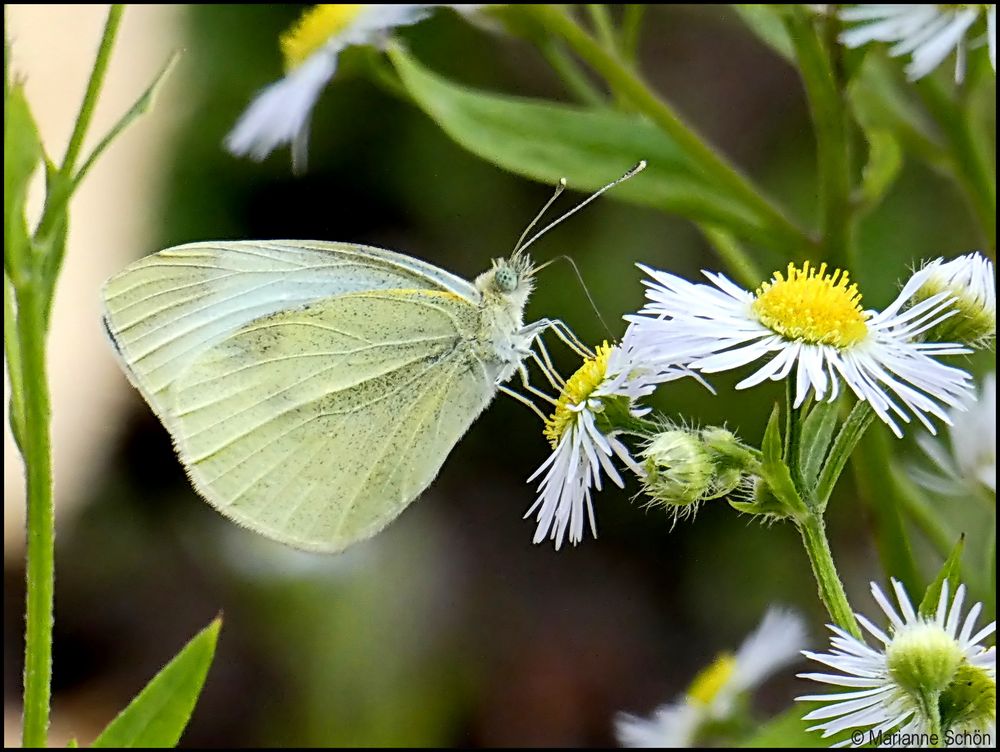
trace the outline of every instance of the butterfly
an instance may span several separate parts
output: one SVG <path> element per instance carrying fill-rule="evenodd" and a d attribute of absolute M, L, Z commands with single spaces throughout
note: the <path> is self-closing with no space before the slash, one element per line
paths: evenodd
<path fill-rule="evenodd" d="M 537 269 L 523 251 L 551 227 L 642 167 L 638 166 L 523 243 L 527 229 L 509 259 L 498 259 L 472 283 L 426 262 L 392 251 L 346 243 L 292 240 L 205 242 L 172 247 L 141 259 L 107 281 L 103 288 L 103 324 L 125 373 L 165 426 L 195 489 L 222 514 L 262 535 L 301 549 L 335 553 L 382 530 L 433 481 L 450 451 L 500 390 L 518 395 L 503 385 L 518 371 L 527 387 L 526 358 L 552 373 L 532 348 L 542 331 L 554 330 L 569 343 L 575 339 L 562 322 L 546 319 L 526 324 L 522 319 Z"/>

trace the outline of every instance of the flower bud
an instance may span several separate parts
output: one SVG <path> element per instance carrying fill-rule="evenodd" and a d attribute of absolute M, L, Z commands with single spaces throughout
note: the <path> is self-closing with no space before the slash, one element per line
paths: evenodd
<path fill-rule="evenodd" d="M 897 684 L 915 697 L 935 697 L 952 683 L 964 659 L 964 654 L 954 639 L 935 622 L 924 622 L 907 628 L 896 634 L 887 652 L 887 662 L 890 674 Z"/>
<path fill-rule="evenodd" d="M 920 302 L 943 292 L 949 293 L 952 297 L 951 303 L 954 313 L 933 327 L 927 334 L 928 339 L 940 342 L 954 342 L 976 347 L 984 347 L 995 337 L 996 321 L 995 282 L 993 263 L 976 252 L 936 265 L 929 272 L 926 280 L 914 295 L 914 302 Z"/>
<path fill-rule="evenodd" d="M 654 437 L 642 453 L 646 475 L 644 483 L 646 493 L 654 500 L 672 506 L 684 507 L 695 504 L 705 498 L 710 488 L 714 473 L 714 467 L 708 452 L 695 434 L 681 429 L 663 431 Z"/>

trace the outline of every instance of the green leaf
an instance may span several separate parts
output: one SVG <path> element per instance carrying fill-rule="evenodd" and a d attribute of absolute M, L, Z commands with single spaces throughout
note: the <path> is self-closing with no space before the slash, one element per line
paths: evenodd
<path fill-rule="evenodd" d="M 803 716 L 820 707 L 820 703 L 796 703 L 796 705 L 783 713 L 764 723 L 747 739 L 737 746 L 744 748 L 826 748 L 846 734 L 842 734 L 832 739 L 824 739 L 820 732 L 806 730 L 814 723 L 802 720 Z"/>
<path fill-rule="evenodd" d="M 800 473 L 807 489 L 814 486 L 832 437 L 833 431 L 836 426 L 838 410 L 838 402 L 817 402 L 803 422 L 800 440 L 798 461 Z"/>
<path fill-rule="evenodd" d="M 767 220 L 735 194 L 725 192 L 665 133 L 639 115 L 489 93 L 462 86 L 430 72 L 397 45 L 388 52 L 404 86 L 416 102 L 453 140 L 476 155 L 500 167 L 529 178 L 551 184 L 565 177 L 573 190 L 594 191 L 642 160 L 647 160 L 648 169 L 609 194 L 618 199 L 669 211 L 718 227 L 765 247 L 787 249 L 787 235 L 770 227 Z"/>
<path fill-rule="evenodd" d="M 926 618 L 932 618 L 936 612 L 943 585 L 947 580 L 949 596 L 953 598 L 955 593 L 961 582 L 961 557 L 964 549 L 965 535 L 962 534 L 935 578 L 928 587 L 920 604 L 919 609 L 920 615 Z"/>
<path fill-rule="evenodd" d="M 175 746 L 186 726 L 200 694 L 208 671 L 212 663 L 222 618 L 218 618 L 196 636 L 159 672 L 130 704 L 116 717 L 93 743 L 92 747 L 165 748 Z"/>
<path fill-rule="evenodd" d="M 903 165 L 903 152 L 898 140 L 889 129 L 876 127 L 865 132 L 868 145 L 868 160 L 862 172 L 862 181 L 859 192 L 858 200 L 862 211 L 869 211 L 878 205 L 898 176 Z"/>
<path fill-rule="evenodd" d="M 912 98 L 910 88 L 900 85 L 893 64 L 885 60 L 883 56 L 874 53 L 866 55 L 859 71 L 848 86 L 848 99 L 856 119 L 866 133 L 881 130 L 887 131 L 906 149 L 940 170 L 948 169 L 949 158 L 938 133 L 924 111 Z"/>
<path fill-rule="evenodd" d="M 782 12 L 778 7 L 764 4 L 734 4 L 733 7 L 743 21 L 755 34 L 759 38 L 781 56 L 790 62 L 794 60 L 794 53 L 793 46 L 781 17 Z"/>
<path fill-rule="evenodd" d="M 815 500 L 820 513 L 824 509 L 848 459 L 874 417 L 874 412 L 867 401 L 858 401 L 842 425 L 831 450 L 820 473 L 815 492 Z"/>
<path fill-rule="evenodd" d="M 4 221 L 5 243 L 4 261 L 5 269 L 17 285 L 29 271 L 26 267 L 30 250 L 30 235 L 25 214 L 25 203 L 29 182 L 44 154 L 39 135 L 21 83 L 14 82 L 5 101 L 4 126 Z"/>
<path fill-rule="evenodd" d="M 808 511 L 795 486 L 789 468 L 783 459 L 783 443 L 780 428 L 780 407 L 775 405 L 766 428 L 762 443 L 761 475 L 778 501 L 784 505 L 786 513 L 800 520 Z"/>
<path fill-rule="evenodd" d="M 175 52 L 168 59 L 147 88 L 102 139 L 90 154 L 84 163 L 73 177 L 74 189 L 85 176 L 94 163 L 108 146 L 136 119 L 150 110 L 160 89 L 179 58 L 179 53 Z"/>

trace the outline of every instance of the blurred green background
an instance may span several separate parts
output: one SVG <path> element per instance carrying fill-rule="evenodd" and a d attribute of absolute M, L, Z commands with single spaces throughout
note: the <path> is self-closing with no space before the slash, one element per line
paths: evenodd
<path fill-rule="evenodd" d="M 190 746 L 325 745 L 607 745 L 618 710 L 645 713 L 676 695 L 721 650 L 735 648 L 771 603 L 791 604 L 806 615 L 816 647 L 822 644 L 824 616 L 802 549 L 791 526 L 761 526 L 716 501 L 672 530 L 668 516 L 629 501 L 638 488 L 608 489 L 595 497 L 600 538 L 560 551 L 530 544 L 535 525 L 522 518 L 535 493 L 524 481 L 549 452 L 536 416 L 501 396 L 459 444 L 431 489 L 380 536 L 338 557 L 301 554 L 257 538 L 222 519 L 191 491 L 164 429 L 137 397 L 120 426 L 103 427 L 119 437 L 101 475 L 85 489 L 82 510 L 58 535 L 54 694 L 57 723 L 98 728 L 195 632 L 221 610 L 225 619 L 216 662 L 183 743 Z M 296 18 L 302 6 L 190 6 L 183 11 L 179 84 L 184 102 L 176 137 L 144 146 L 169 150 L 153 237 L 132 255 L 202 239 L 291 238 L 351 241 L 403 251 L 470 278 L 506 253 L 552 190 L 498 170 L 460 149 L 421 112 L 353 73 L 350 59 L 314 112 L 308 174 L 293 178 L 285 150 L 261 164 L 235 159 L 221 149 L 222 140 L 254 93 L 281 73 L 276 37 Z M 727 6 L 659 6 L 647 12 L 641 47 L 642 70 L 692 124 L 808 225 L 816 208 L 814 151 L 808 113 L 796 72 L 752 35 Z M 692 276 L 721 264 L 686 220 L 614 201 L 613 191 L 534 246 L 540 261 L 565 253 L 574 259 L 612 333 L 604 331 L 568 264 L 556 263 L 542 273 L 527 318 L 562 317 L 587 343 L 622 334 L 621 316 L 642 305 L 637 261 Z M 972 251 L 978 241 L 967 208 L 951 183 L 910 160 L 883 207 L 860 223 L 862 268 L 855 270 L 869 307 L 884 304 L 917 259 Z M 454 80 L 506 93 L 566 100 L 565 91 L 533 47 L 442 13 L 403 34 L 419 61 Z M 667 414 L 706 424 L 724 424 L 755 443 L 781 385 L 734 394 L 732 374 L 715 379 L 716 398 L 691 382 L 665 385 L 654 401 Z M 856 608 L 870 610 L 866 581 L 883 579 L 870 535 L 870 517 L 846 480 L 831 507 L 831 543 Z M 4 557 L 4 708 L 16 715 L 19 700 L 24 571 L 18 558 Z M 760 699 L 762 716 L 785 708 L 799 688 L 789 674 L 768 684 Z M 577 366 L 573 354 L 554 346 L 554 358 L 566 375 Z M 937 562 L 916 540 L 928 572 Z"/>

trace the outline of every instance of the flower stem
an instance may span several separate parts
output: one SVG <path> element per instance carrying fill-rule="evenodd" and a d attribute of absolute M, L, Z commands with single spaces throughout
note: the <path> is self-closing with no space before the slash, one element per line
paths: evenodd
<path fill-rule="evenodd" d="M 50 707 L 54 594 L 54 507 L 53 502 L 50 427 L 50 402 L 46 369 L 44 307 L 37 280 L 17 291 L 17 330 L 22 361 L 22 381 L 24 385 L 23 448 L 27 480 L 27 577 L 23 728 L 23 747 L 44 747 L 46 743 Z"/>
<path fill-rule="evenodd" d="M 111 4 L 95 61 L 67 149 L 61 169 L 67 176 L 72 173 L 97 103 L 107 69 L 114 42 L 124 9 L 123 4 Z"/>
<path fill-rule="evenodd" d="M 854 263 L 850 250 L 853 215 L 851 197 L 850 153 L 847 114 L 848 110 L 828 50 L 814 25 L 813 12 L 801 6 L 785 16 L 789 37 L 793 43 L 808 101 L 816 139 L 822 242 L 826 258 L 842 263 Z M 835 18 L 826 18 L 825 23 L 836 23 Z"/>
<path fill-rule="evenodd" d="M 840 578 L 835 566 L 830 548 L 827 540 L 824 519 L 815 513 L 811 513 L 799 523 L 799 528 L 818 588 L 820 597 L 834 623 L 841 627 L 856 637 L 861 638 L 861 632 L 847 598 Z"/>
<path fill-rule="evenodd" d="M 612 90 L 629 101 L 637 109 L 677 142 L 678 146 L 722 187 L 730 191 L 765 218 L 776 233 L 780 233 L 780 240 L 785 247 L 799 254 L 804 247 L 812 247 L 815 243 L 763 195 L 761 191 L 693 131 L 674 111 L 667 103 L 657 97 L 646 83 L 615 54 L 609 52 L 579 25 L 561 7 L 550 5 L 519 5 L 523 13 L 529 13 L 549 31 L 561 37 L 597 72 L 605 79 Z"/>

